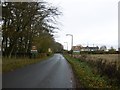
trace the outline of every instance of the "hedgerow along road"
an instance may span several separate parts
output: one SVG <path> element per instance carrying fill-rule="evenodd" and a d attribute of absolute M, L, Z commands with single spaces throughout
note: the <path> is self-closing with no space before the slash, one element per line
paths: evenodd
<path fill-rule="evenodd" d="M 14 71 L 6 73 L 2 75 L 2 87 L 5 88 L 75 88 L 74 76 L 72 70 L 71 66 L 70 65 L 62 55 L 63 54 L 54 54 L 54 56 L 48 59 L 38 63 L 26 66 L 26 67 L 18 69 Z"/>

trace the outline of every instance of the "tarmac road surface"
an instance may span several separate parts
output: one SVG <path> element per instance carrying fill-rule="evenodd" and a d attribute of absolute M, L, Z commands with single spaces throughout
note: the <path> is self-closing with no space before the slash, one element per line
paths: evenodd
<path fill-rule="evenodd" d="M 47 60 L 45 60 L 41 62 L 31 65 L 29 65 L 23 68 L 18 69 L 12 72 L 6 73 L 2 75 L 2 88 L 75 88 L 74 76 L 72 70 L 71 66 L 70 65 L 62 55 L 63 54 L 53 54 L 55 55 Z"/>

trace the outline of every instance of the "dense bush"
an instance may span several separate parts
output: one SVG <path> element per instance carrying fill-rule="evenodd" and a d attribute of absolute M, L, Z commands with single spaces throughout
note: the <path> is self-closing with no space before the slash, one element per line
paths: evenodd
<path fill-rule="evenodd" d="M 120 53 L 119 51 L 81 51 L 80 54 L 116 54 Z"/>
<path fill-rule="evenodd" d="M 82 61 L 86 62 L 95 69 L 93 72 L 94 73 L 99 73 L 102 77 L 103 75 L 108 77 L 111 83 L 113 84 L 113 83 L 117 85 L 120 83 L 120 66 L 119 64 L 118 66 L 116 61 L 114 62 L 109 62 L 106 60 L 102 58 L 93 58 L 89 56 L 89 58 L 87 54 L 81 54 L 80 56 L 79 54 L 80 61 Z"/>

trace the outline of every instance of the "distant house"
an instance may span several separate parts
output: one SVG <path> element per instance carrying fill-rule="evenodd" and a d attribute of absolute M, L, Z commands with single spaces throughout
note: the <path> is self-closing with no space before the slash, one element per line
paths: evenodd
<path fill-rule="evenodd" d="M 98 46 L 94 47 L 90 47 L 88 46 L 84 47 L 80 46 L 73 46 L 72 48 L 73 52 L 74 52 L 87 51 L 98 51 L 99 49 L 99 47 Z"/>
<path fill-rule="evenodd" d="M 82 47 L 83 46 L 78 45 L 80 46 L 73 46 L 72 48 L 73 52 L 80 52 L 80 51 Z"/>
<path fill-rule="evenodd" d="M 106 51 L 107 49 L 108 48 L 104 45 L 100 47 L 100 51 Z"/>
<path fill-rule="evenodd" d="M 99 49 L 98 45 L 97 47 L 93 47 L 85 46 L 87 47 L 82 47 L 81 51 L 98 51 Z"/>

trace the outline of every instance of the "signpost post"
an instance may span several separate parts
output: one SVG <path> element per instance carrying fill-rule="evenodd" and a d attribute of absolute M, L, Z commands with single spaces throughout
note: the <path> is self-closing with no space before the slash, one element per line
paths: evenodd
<path fill-rule="evenodd" d="M 32 46 L 31 52 L 31 56 L 32 58 L 36 58 L 36 57 L 38 53 L 36 46 Z"/>

